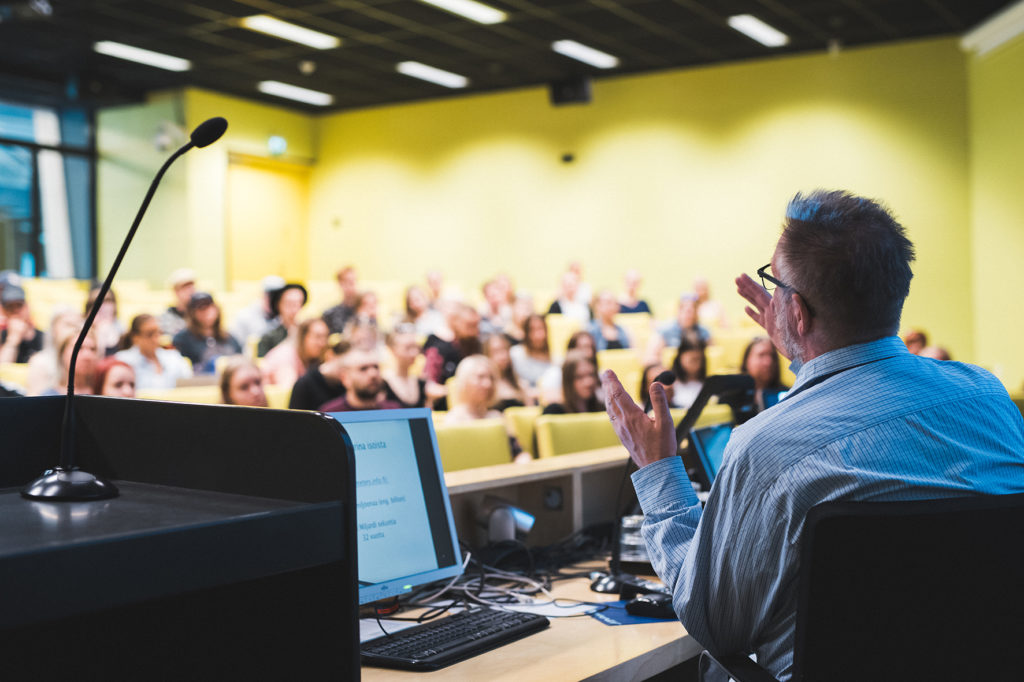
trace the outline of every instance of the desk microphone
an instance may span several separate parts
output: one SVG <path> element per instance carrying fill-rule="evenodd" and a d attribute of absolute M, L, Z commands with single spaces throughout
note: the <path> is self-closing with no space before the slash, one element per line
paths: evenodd
<path fill-rule="evenodd" d="M 62 423 L 62 432 L 59 465 L 46 471 L 20 491 L 22 496 L 29 499 L 51 501 L 81 501 L 107 499 L 118 496 L 119 491 L 113 484 L 75 466 L 74 411 L 74 388 L 77 359 L 83 343 L 108 292 L 112 282 L 163 175 L 176 159 L 194 147 L 205 147 L 220 139 L 227 127 L 227 121 L 220 116 L 206 120 L 195 128 L 190 136 L 190 141 L 177 150 L 162 166 L 149 187 L 141 206 L 116 258 L 96 297 L 74 346 L 69 364 L 67 393 Z"/>

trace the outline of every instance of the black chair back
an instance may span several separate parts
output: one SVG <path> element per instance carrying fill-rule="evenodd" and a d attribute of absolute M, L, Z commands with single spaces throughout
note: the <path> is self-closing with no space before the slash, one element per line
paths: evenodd
<path fill-rule="evenodd" d="M 794 657 L 794 680 L 862 681 L 911 680 L 991 680 L 1022 679 L 1020 650 L 1024 644 L 1024 494 L 903 502 L 834 502 L 817 505 L 809 512 L 803 537 Z"/>

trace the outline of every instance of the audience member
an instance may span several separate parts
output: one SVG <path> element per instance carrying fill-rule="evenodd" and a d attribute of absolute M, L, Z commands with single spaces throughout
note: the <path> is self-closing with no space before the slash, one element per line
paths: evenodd
<path fill-rule="evenodd" d="M 506 337 L 514 345 L 522 343 L 525 338 L 525 324 L 528 317 L 534 313 L 534 300 L 531 294 L 521 292 L 515 296 L 512 306 L 510 319 L 505 328 L 504 333 Z"/>
<path fill-rule="evenodd" d="M 890 212 L 875 202 L 843 192 L 818 191 L 796 196 L 788 205 L 783 231 L 760 283 L 745 274 L 735 280 L 750 317 L 761 326 L 798 372 L 794 387 L 782 402 L 733 430 L 717 477 L 704 506 L 697 498 L 678 455 L 673 424 L 661 386 L 652 386 L 655 418 L 647 417 L 630 399 L 612 373 L 604 374 L 611 422 L 639 468 L 632 478 L 645 517 L 642 532 L 654 569 L 673 593 L 673 606 L 689 634 L 716 655 L 756 653 L 758 663 L 780 680 L 792 677 L 798 578 L 805 520 L 810 509 L 824 501 L 893 501 L 1024 492 L 1024 421 L 1000 382 L 986 371 L 965 364 L 936 362 L 912 356 L 896 334 L 912 276 L 913 246 Z"/>
<path fill-rule="evenodd" d="M 440 309 L 440 304 L 445 298 L 443 279 L 443 274 L 440 270 L 432 269 L 426 273 L 427 294 L 432 308 Z"/>
<path fill-rule="evenodd" d="M 384 374 L 385 398 L 407 408 L 429 406 L 435 399 L 443 396 L 446 391 L 443 387 L 422 377 L 415 377 L 410 370 L 421 353 L 414 326 L 407 323 L 398 326 L 387 337 L 387 345 L 394 359 L 394 368 Z"/>
<path fill-rule="evenodd" d="M 310 369 L 320 365 L 328 345 L 328 325 L 320 318 L 311 318 L 299 323 L 294 340 L 289 338 L 272 348 L 263 359 L 261 369 L 265 381 L 271 385 L 291 386 Z"/>
<path fill-rule="evenodd" d="M 215 372 L 215 361 L 222 356 L 242 353 L 241 347 L 235 339 L 222 330 L 220 310 L 209 293 L 198 292 L 193 294 L 186 309 L 186 328 L 173 337 L 173 345 L 181 354 L 192 362 L 193 371 L 197 374 L 211 374 Z"/>
<path fill-rule="evenodd" d="M 96 340 L 90 331 L 85 337 L 78 355 L 75 368 L 74 394 L 92 394 L 96 367 L 98 361 Z M 57 349 L 59 361 L 56 384 L 41 391 L 39 395 L 65 395 L 68 390 L 68 379 L 71 360 L 76 342 L 81 329 L 76 329 L 73 333 L 66 336 Z"/>
<path fill-rule="evenodd" d="M 380 331 L 375 323 L 365 322 L 360 320 L 355 317 L 351 317 L 345 329 L 341 335 L 351 346 L 368 350 L 381 350 L 382 345 Z"/>
<path fill-rule="evenodd" d="M 452 305 L 448 321 L 448 325 L 454 336 L 450 342 L 435 335 L 428 337 L 424 345 L 424 353 L 426 357 L 424 374 L 428 379 L 442 385 L 454 374 L 458 363 L 464 358 L 481 352 L 482 348 L 479 336 L 479 315 L 475 309 L 465 304 L 459 303 Z"/>
<path fill-rule="evenodd" d="M 95 395 L 134 398 L 136 389 L 135 380 L 135 372 L 131 366 L 115 357 L 111 356 L 102 359 L 97 363 L 92 388 Z"/>
<path fill-rule="evenodd" d="M 263 379 L 259 369 L 249 358 L 239 355 L 226 358 L 220 377 L 219 385 L 223 404 L 253 407 L 268 407 L 268 402 L 263 387 Z"/>
<path fill-rule="evenodd" d="M 497 368 L 491 360 L 482 355 L 473 355 L 461 360 L 455 374 L 453 388 L 454 400 L 446 416 L 445 423 L 461 423 L 488 418 L 500 418 L 502 413 L 494 408 L 498 379 Z"/>
<path fill-rule="evenodd" d="M 917 354 L 921 357 L 929 358 L 942 361 L 951 361 L 951 356 L 945 348 L 938 346 L 926 346 Z"/>
<path fill-rule="evenodd" d="M 340 288 L 342 299 L 340 303 L 324 311 L 322 317 L 328 325 L 330 333 L 342 333 L 349 319 L 355 313 L 356 300 L 359 294 L 357 273 L 354 267 L 350 265 L 344 267 L 336 273 L 336 279 Z"/>
<path fill-rule="evenodd" d="M 584 326 L 590 322 L 591 312 L 588 306 L 589 299 L 582 299 L 580 292 L 580 283 L 579 276 L 572 271 L 568 271 L 562 275 L 559 296 L 549 305 L 548 314 L 560 314 L 575 319 Z"/>
<path fill-rule="evenodd" d="M 482 287 L 484 303 L 480 313 L 481 318 L 480 329 L 481 337 L 485 339 L 492 335 L 502 333 L 511 318 L 511 307 L 507 298 L 507 292 L 497 279 L 490 279 Z"/>
<path fill-rule="evenodd" d="M 115 293 L 111 288 L 107 293 L 94 320 L 92 328 L 96 336 L 98 345 L 98 353 L 101 358 L 111 355 L 117 351 L 125 330 L 117 315 L 117 301 Z M 99 294 L 102 285 L 97 284 L 90 289 L 83 313 L 84 316 L 88 316 Z"/>
<path fill-rule="evenodd" d="M 257 341 L 265 334 L 277 325 L 276 315 L 271 302 L 273 296 L 285 287 L 286 281 L 278 276 L 271 275 L 264 278 L 261 283 L 262 292 L 260 300 L 253 303 L 238 312 L 228 332 L 245 347 L 252 339 Z"/>
<path fill-rule="evenodd" d="M 523 342 L 510 348 L 510 357 L 517 376 L 530 387 L 536 387 L 544 373 L 553 365 L 549 344 L 547 324 L 543 316 L 533 313 L 526 318 L 523 327 Z"/>
<path fill-rule="evenodd" d="M 652 314 L 650 307 L 646 301 L 639 298 L 638 292 L 643 280 L 639 272 L 635 269 L 629 269 L 624 276 L 624 280 L 625 292 L 619 301 L 620 305 L 619 312 L 628 314 L 635 313 L 643 313 Z"/>
<path fill-rule="evenodd" d="M 362 324 L 371 324 L 379 327 L 378 318 L 379 299 L 376 293 L 368 290 L 360 293 L 356 299 L 354 315 L 349 320 L 355 319 Z"/>
<path fill-rule="evenodd" d="M 498 373 L 498 379 L 494 406 L 496 410 L 503 411 L 509 407 L 533 404 L 535 401 L 520 382 L 513 365 L 510 354 L 511 344 L 504 334 L 493 334 L 484 343 L 485 354 L 494 363 Z"/>
<path fill-rule="evenodd" d="M 17 284 L 7 284 L 0 295 L 0 301 L 6 321 L 6 326 L 0 333 L 0 363 L 27 363 L 32 356 L 44 348 L 44 334 L 36 329 L 32 321 L 24 289 Z"/>
<path fill-rule="evenodd" d="M 261 337 L 257 345 L 257 357 L 263 357 L 273 348 L 289 338 L 295 338 L 298 328 L 298 316 L 308 299 L 307 289 L 303 285 L 296 283 L 288 283 L 279 290 L 271 294 L 271 306 L 277 320 L 277 324 Z"/>
<path fill-rule="evenodd" d="M 601 290 L 596 297 L 593 305 L 595 317 L 587 329 L 595 341 L 597 350 L 623 349 L 630 348 L 630 341 L 626 332 L 620 325 L 616 324 L 614 318 L 619 312 L 619 304 L 612 292 L 608 290 Z"/>
<path fill-rule="evenodd" d="M 422 288 L 413 284 L 406 289 L 405 300 L 405 316 L 402 321 L 415 325 L 415 330 L 418 336 L 425 338 L 433 334 L 443 336 L 446 325 L 443 314 L 430 306 L 430 300 Z"/>
<path fill-rule="evenodd" d="M 703 326 L 713 328 L 728 328 L 728 320 L 723 307 L 719 302 L 712 299 L 710 295 L 709 281 L 704 277 L 699 277 L 694 280 L 693 289 L 696 296 L 698 319 Z"/>
<path fill-rule="evenodd" d="M 345 388 L 340 379 L 342 360 L 342 356 L 348 351 L 351 346 L 347 340 L 341 340 L 327 351 L 324 362 L 308 371 L 295 382 L 292 389 L 288 405 L 289 409 L 316 410 L 322 405 L 345 394 Z"/>
<path fill-rule="evenodd" d="M 115 357 L 132 367 L 135 375 L 136 389 L 167 389 L 174 388 L 179 380 L 192 376 L 192 368 L 179 351 L 175 349 L 165 349 L 160 346 L 161 329 L 155 317 L 148 314 L 141 314 L 132 319 L 130 327 L 121 344 L 124 349 L 116 353 Z"/>
<path fill-rule="evenodd" d="M 673 395 L 672 406 L 679 408 L 689 408 L 697 398 L 707 376 L 707 363 L 704 344 L 699 340 L 687 335 L 682 340 L 677 348 L 677 352 L 673 361 L 672 370 L 676 377 L 676 381 L 673 385 Z"/>
<path fill-rule="evenodd" d="M 584 279 L 582 261 L 575 260 L 570 262 L 568 266 L 567 271 L 575 275 L 577 282 L 577 291 L 575 297 L 575 301 L 585 306 L 589 306 L 593 297 L 593 293 L 590 286 Z"/>
<path fill-rule="evenodd" d="M 755 383 L 755 400 L 759 412 L 776 404 L 782 398 L 789 387 L 782 383 L 780 361 L 778 353 L 770 339 L 763 337 L 757 337 L 746 346 L 741 363 L 741 372 L 752 377 Z"/>
<path fill-rule="evenodd" d="M 326 412 L 337 412 L 382 409 L 398 409 L 402 407 L 399 403 L 383 398 L 383 381 L 380 370 L 379 355 L 377 349 L 369 350 L 354 347 L 350 347 L 341 357 L 340 379 L 346 390 L 344 395 L 321 406 L 320 410 Z"/>
<path fill-rule="evenodd" d="M 158 319 L 162 333 L 172 338 L 185 329 L 187 325 L 186 319 L 188 304 L 196 290 L 195 281 L 195 274 L 191 269 L 181 268 L 171 273 L 168 283 L 173 292 L 175 303 L 162 313 Z"/>
<path fill-rule="evenodd" d="M 678 303 L 676 320 L 664 326 L 659 329 L 659 336 L 664 348 L 677 348 L 684 336 L 696 337 L 702 343 L 706 345 L 711 342 L 711 335 L 708 329 L 700 324 L 698 320 L 698 307 L 697 298 L 691 294 L 683 294 L 680 298 Z"/>
<path fill-rule="evenodd" d="M 543 410 L 543 414 L 553 414 L 599 412 L 605 409 L 604 405 L 598 395 L 598 384 L 597 367 L 593 360 L 582 351 L 569 351 L 562 366 L 562 384 L 563 400 L 559 403 L 549 403 Z"/>
<path fill-rule="evenodd" d="M 563 401 L 562 383 L 563 375 L 561 365 L 552 364 L 541 377 L 537 385 L 540 403 L 546 405 L 552 403 L 559 403 Z M 572 334 L 567 343 L 567 353 L 575 351 L 583 353 L 592 360 L 595 367 L 600 367 L 597 358 L 597 348 L 593 337 L 588 331 L 580 330 Z M 598 397 L 603 399 L 600 393 L 600 387 L 598 387 Z"/>
<path fill-rule="evenodd" d="M 30 357 L 28 364 L 28 375 L 24 389 L 27 395 L 34 396 L 39 395 L 45 390 L 53 387 L 58 383 L 59 363 L 57 349 L 67 336 L 79 333 L 85 320 L 75 309 L 67 305 L 59 305 L 52 312 L 49 329 L 45 337 L 43 349 Z"/>
<path fill-rule="evenodd" d="M 920 353 L 924 348 L 928 346 L 928 337 L 924 331 L 915 329 L 907 333 L 903 339 L 908 351 L 916 355 Z"/>

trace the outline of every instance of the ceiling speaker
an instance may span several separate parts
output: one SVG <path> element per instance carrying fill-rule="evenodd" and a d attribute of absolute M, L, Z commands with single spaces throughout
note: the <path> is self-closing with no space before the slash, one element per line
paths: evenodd
<path fill-rule="evenodd" d="M 555 106 L 570 104 L 585 104 L 591 102 L 591 81 L 588 77 L 578 76 L 549 83 L 549 92 L 551 104 Z"/>

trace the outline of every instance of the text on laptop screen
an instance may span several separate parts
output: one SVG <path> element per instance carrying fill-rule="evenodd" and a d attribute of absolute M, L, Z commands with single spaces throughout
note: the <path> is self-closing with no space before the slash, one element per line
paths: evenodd
<path fill-rule="evenodd" d="M 342 423 L 352 442 L 355 451 L 359 602 L 363 604 L 398 595 L 424 584 L 457 575 L 461 572 L 460 554 L 429 411 L 424 409 L 360 412 L 337 412 L 329 415 Z"/>

